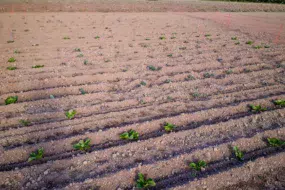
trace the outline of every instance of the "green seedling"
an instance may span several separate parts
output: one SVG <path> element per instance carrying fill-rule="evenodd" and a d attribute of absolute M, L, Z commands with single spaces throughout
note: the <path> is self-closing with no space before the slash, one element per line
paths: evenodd
<path fill-rule="evenodd" d="M 9 96 L 5 101 L 5 103 L 6 105 L 16 103 L 18 100 L 18 96 Z"/>
<path fill-rule="evenodd" d="M 67 36 L 66 36 L 62 38 L 65 40 L 67 40 L 71 38 Z"/>
<path fill-rule="evenodd" d="M 171 79 L 167 79 L 163 82 L 167 83 L 171 83 L 172 82 Z"/>
<path fill-rule="evenodd" d="M 251 112 L 258 113 L 264 111 L 266 111 L 268 109 L 265 107 L 260 106 L 262 105 L 255 105 L 251 104 L 249 105 Z"/>
<path fill-rule="evenodd" d="M 8 40 L 7 43 L 14 43 L 14 40 Z"/>
<path fill-rule="evenodd" d="M 74 52 L 81 52 L 81 49 L 80 48 L 76 48 L 75 47 Z"/>
<path fill-rule="evenodd" d="M 110 62 L 112 61 L 110 59 L 107 59 L 103 61 L 107 63 Z"/>
<path fill-rule="evenodd" d="M 241 43 L 239 41 L 235 43 L 235 45 L 239 45 Z"/>
<path fill-rule="evenodd" d="M 50 95 L 50 99 L 55 99 L 54 95 Z"/>
<path fill-rule="evenodd" d="M 145 40 L 150 40 L 150 38 L 145 38 Z"/>
<path fill-rule="evenodd" d="M 267 138 L 267 140 L 270 146 L 277 147 L 279 147 L 285 145 L 285 141 L 283 141 L 277 138 Z"/>
<path fill-rule="evenodd" d="M 19 123 L 24 126 L 28 126 L 32 123 L 30 121 L 26 120 L 19 120 Z"/>
<path fill-rule="evenodd" d="M 158 71 L 162 69 L 162 67 L 155 67 L 151 65 L 147 67 L 149 70 L 154 71 Z"/>
<path fill-rule="evenodd" d="M 159 37 L 160 40 L 165 40 L 167 38 L 164 36 Z"/>
<path fill-rule="evenodd" d="M 204 78 L 207 78 L 214 77 L 214 74 L 212 73 L 205 73 L 203 74 Z"/>
<path fill-rule="evenodd" d="M 270 46 L 269 45 L 265 45 L 264 48 L 270 48 Z"/>
<path fill-rule="evenodd" d="M 66 112 L 65 113 L 66 117 L 69 119 L 73 119 L 75 116 L 76 112 L 77 111 L 72 109 Z"/>
<path fill-rule="evenodd" d="M 273 101 L 274 104 L 278 106 L 284 107 L 285 105 L 285 99 L 281 99 Z"/>
<path fill-rule="evenodd" d="M 79 57 L 79 58 L 85 56 L 83 54 L 80 54 L 76 56 Z"/>
<path fill-rule="evenodd" d="M 261 49 L 263 47 L 259 45 L 257 45 L 252 47 L 255 49 Z"/>
<path fill-rule="evenodd" d="M 138 178 L 136 183 L 136 187 L 140 189 L 147 189 L 151 187 L 155 187 L 156 185 L 156 184 L 152 178 L 146 178 L 142 173 L 138 173 Z"/>
<path fill-rule="evenodd" d="M 197 98 L 201 96 L 201 94 L 197 92 L 193 93 L 192 92 L 192 97 L 195 98 Z"/>
<path fill-rule="evenodd" d="M 84 60 L 84 65 L 87 65 L 88 64 L 88 60 Z"/>
<path fill-rule="evenodd" d="M 205 37 L 210 37 L 212 35 L 210 34 L 205 34 Z"/>
<path fill-rule="evenodd" d="M 201 171 L 201 169 L 206 167 L 206 165 L 207 165 L 205 161 L 201 160 L 199 161 L 195 163 L 196 162 L 192 162 L 189 164 L 189 168 L 190 167 L 195 170 L 197 171 Z"/>
<path fill-rule="evenodd" d="M 228 75 L 233 73 L 233 71 L 231 70 L 226 70 L 225 73 L 228 74 Z"/>
<path fill-rule="evenodd" d="M 90 149 L 90 144 L 91 140 L 89 139 L 85 139 L 87 140 L 81 140 L 77 143 L 73 145 L 73 148 L 77 150 L 86 151 Z"/>
<path fill-rule="evenodd" d="M 172 35 L 176 35 L 178 33 L 174 32 L 173 31 Z"/>
<path fill-rule="evenodd" d="M 170 132 L 174 130 L 174 128 L 175 128 L 177 127 L 173 124 L 165 122 L 167 123 L 164 124 L 164 128 L 166 132 Z"/>
<path fill-rule="evenodd" d="M 141 81 L 140 85 L 145 86 L 146 86 L 146 82 L 142 81 Z"/>
<path fill-rule="evenodd" d="M 82 95 L 85 95 L 86 93 L 86 91 L 82 88 L 79 89 L 79 90 Z"/>
<path fill-rule="evenodd" d="M 28 161 L 29 162 L 33 161 L 34 160 L 38 160 L 42 159 L 44 153 L 44 149 L 42 148 L 40 148 L 36 151 L 31 153 L 29 158 Z"/>
<path fill-rule="evenodd" d="M 11 63 L 16 61 L 17 60 L 13 57 L 12 57 L 8 59 L 8 62 Z"/>
<path fill-rule="evenodd" d="M 32 66 L 32 68 L 43 68 L 45 66 L 43 65 L 34 65 L 36 66 Z"/>
<path fill-rule="evenodd" d="M 17 68 L 18 67 L 10 66 L 6 68 L 8 69 L 6 70 L 16 70 Z"/>
<path fill-rule="evenodd" d="M 233 149 L 235 155 L 238 160 L 241 161 L 244 159 L 244 155 L 242 151 L 241 152 L 237 146 L 234 146 Z"/>
<path fill-rule="evenodd" d="M 172 54 L 168 54 L 167 57 L 172 57 L 173 55 Z"/>
<path fill-rule="evenodd" d="M 246 68 L 245 69 L 244 67 L 243 72 L 247 73 L 251 72 L 251 70 Z"/>
<path fill-rule="evenodd" d="M 255 42 L 252 41 L 247 41 L 246 44 L 251 45 Z"/>
<path fill-rule="evenodd" d="M 15 50 L 14 53 L 17 54 L 22 53 L 18 50 Z"/>
<path fill-rule="evenodd" d="M 237 37 L 233 37 L 230 39 L 234 40 L 237 40 Z"/>
<path fill-rule="evenodd" d="M 185 78 L 186 81 L 195 80 L 197 78 L 193 77 L 195 76 L 189 75 Z"/>
<path fill-rule="evenodd" d="M 101 38 L 98 36 L 93 37 L 96 39 L 97 39 Z"/>
<path fill-rule="evenodd" d="M 121 139 L 130 140 L 138 140 L 139 136 L 139 133 L 134 130 L 130 129 L 132 130 L 130 130 L 127 132 L 122 133 L 120 136 Z"/>

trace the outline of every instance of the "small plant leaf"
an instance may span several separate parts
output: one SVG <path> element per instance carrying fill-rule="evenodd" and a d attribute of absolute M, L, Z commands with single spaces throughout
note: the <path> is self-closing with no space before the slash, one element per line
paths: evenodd
<path fill-rule="evenodd" d="M 268 109 L 265 107 L 260 106 L 262 105 L 256 105 L 250 104 L 249 106 L 251 111 L 255 113 L 259 113 L 260 112 L 265 111 Z"/>
<path fill-rule="evenodd" d="M 121 139 L 130 140 L 138 140 L 139 136 L 139 133 L 134 130 L 130 129 L 132 130 L 130 130 L 127 132 L 122 133 L 120 136 Z"/>
<path fill-rule="evenodd" d="M 6 105 L 16 103 L 18 100 L 18 96 L 8 96 L 10 97 L 6 98 L 5 103 Z"/>
<path fill-rule="evenodd" d="M 36 66 L 32 66 L 32 68 L 43 68 L 45 66 L 43 65 L 34 65 Z"/>
<path fill-rule="evenodd" d="M 34 160 L 38 160 L 42 159 L 44 153 L 44 149 L 42 148 L 40 148 L 36 151 L 31 153 L 29 158 L 28 161 L 29 162 L 33 161 Z"/>
<path fill-rule="evenodd" d="M 8 69 L 6 70 L 16 70 L 17 68 L 18 67 L 10 66 L 6 68 Z"/>
<path fill-rule="evenodd" d="M 17 60 L 13 57 L 12 57 L 8 59 L 8 62 L 11 63 L 16 61 Z"/>
<path fill-rule="evenodd" d="M 140 174 L 139 172 L 138 177 L 136 184 L 136 187 L 142 189 L 147 189 L 147 188 L 156 186 L 156 184 L 153 179 L 149 178 L 146 178 L 141 172 Z"/>
<path fill-rule="evenodd" d="M 283 107 L 285 106 L 285 99 L 281 99 L 273 101 L 275 105 Z"/>
<path fill-rule="evenodd" d="M 281 140 L 277 138 L 267 138 L 267 140 L 270 146 L 277 147 L 279 147 L 285 145 L 285 141 Z"/>
<path fill-rule="evenodd" d="M 233 149 L 234 152 L 236 157 L 239 161 L 243 161 L 244 157 L 243 151 L 242 153 L 237 146 L 234 146 Z"/>
<path fill-rule="evenodd" d="M 86 151 L 90 149 L 90 144 L 91 140 L 87 138 L 86 140 L 81 140 L 77 143 L 73 145 L 73 148 L 77 150 Z"/>
<path fill-rule="evenodd" d="M 175 128 L 177 127 L 173 124 L 165 122 L 167 123 L 164 124 L 164 128 L 166 132 L 170 132 L 174 130 L 174 128 Z"/>
<path fill-rule="evenodd" d="M 26 120 L 20 120 L 19 123 L 24 126 L 28 126 L 32 123 L 30 121 Z"/>
<path fill-rule="evenodd" d="M 207 165 L 205 161 L 201 160 L 199 161 L 195 163 L 196 162 L 192 162 L 189 164 L 189 168 L 190 167 L 195 170 L 197 171 L 201 171 L 201 169 L 206 167 L 206 165 Z"/>
<path fill-rule="evenodd" d="M 72 109 L 68 111 L 65 113 L 65 114 L 68 119 L 73 119 L 75 116 L 76 112 L 77 111 Z"/>

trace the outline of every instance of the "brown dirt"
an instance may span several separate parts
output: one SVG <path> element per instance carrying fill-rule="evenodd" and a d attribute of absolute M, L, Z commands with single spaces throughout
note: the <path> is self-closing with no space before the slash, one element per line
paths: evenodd
<path fill-rule="evenodd" d="M 260 189 L 274 187 L 281 190 L 284 186 L 284 173 L 279 169 L 285 167 L 284 147 L 277 148 L 269 147 L 264 139 L 271 137 L 285 138 L 285 109 L 274 105 L 271 100 L 285 99 L 284 73 L 285 63 L 285 35 L 282 26 L 285 15 L 280 13 L 211 13 L 175 13 L 0 13 L 0 50 L 1 54 L 0 89 L 0 189 L 132 189 L 138 172 L 142 172 L 155 180 L 159 189 L 250 189 L 254 183 Z M 92 147 L 88 153 L 73 150 L 72 144 L 87 137 L 91 139 Z M 121 141 L 118 135 L 132 128 L 140 133 L 140 141 Z M 188 164 L 201 158 L 209 164 L 204 170 L 194 175 Z M 27 163 L 30 153 L 42 146 L 45 151 L 43 160 Z M 245 154 L 245 160 L 239 163 L 230 150 L 232 146 L 238 146 Z M 265 112 L 254 114 L 249 111 L 248 104 L 261 105 L 268 108 Z M 164 122 L 174 123 L 177 127 L 172 133 L 166 133 L 162 128 Z M 18 103 L 5 105 L 5 98 L 13 95 L 18 95 Z M 65 116 L 65 111 L 75 109 L 77 113 L 74 119 L 68 120 Z M 30 126 L 23 126 L 18 122 L 22 119 L 30 121 Z M 152 71 L 147 68 L 151 65 L 162 68 L 158 71 Z M 16 70 L 8 71 L 7 66 L 17 66 Z M 12 63 L 6 61 L 11 57 L 15 57 L 16 62 Z M 43 68 L 33 69 L 33 65 L 44 65 Z M 85 96 L 80 93 L 80 87 L 86 91 Z M 245 44 L 249 40 L 254 41 L 253 45 Z M 252 47 L 257 45 L 263 46 L 259 50 Z M 261 183 L 258 178 L 266 179 L 266 183 Z M 80 48 L 81 52 L 75 52 L 74 48 Z M 164 41 L 158 38 L 165 35 Z M 206 73 L 214 75 L 207 78 Z M 140 85 L 143 80 L 147 85 Z M 76 57 L 81 53 L 84 57 Z M 6 42 L 13 39 L 13 43 Z"/>

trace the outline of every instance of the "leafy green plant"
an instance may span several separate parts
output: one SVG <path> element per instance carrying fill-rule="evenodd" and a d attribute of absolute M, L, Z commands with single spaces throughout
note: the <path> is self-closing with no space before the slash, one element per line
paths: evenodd
<path fill-rule="evenodd" d="M 18 67 L 10 66 L 6 68 L 8 69 L 6 70 L 16 70 L 17 68 Z"/>
<path fill-rule="evenodd" d="M 29 162 L 33 161 L 34 160 L 38 160 L 42 159 L 44 153 L 44 149 L 42 148 L 40 148 L 36 151 L 31 153 L 29 158 L 28 161 Z"/>
<path fill-rule="evenodd" d="M 32 66 L 32 68 L 43 68 L 45 66 L 43 65 L 34 65 L 36 66 Z"/>
<path fill-rule="evenodd" d="M 164 124 L 164 128 L 166 132 L 170 132 L 174 130 L 174 128 L 175 128 L 177 127 L 173 124 L 165 122 L 167 123 Z"/>
<path fill-rule="evenodd" d="M 7 43 L 14 43 L 14 40 L 8 40 Z"/>
<path fill-rule="evenodd" d="M 84 60 L 84 65 L 87 65 L 88 64 L 88 60 Z"/>
<path fill-rule="evenodd" d="M 86 151 L 90 149 L 90 144 L 91 140 L 87 138 L 86 140 L 81 140 L 77 143 L 73 145 L 73 148 L 77 150 Z"/>
<path fill-rule="evenodd" d="M 82 88 L 79 89 L 79 90 L 82 95 L 85 95 L 86 93 L 86 91 Z"/>
<path fill-rule="evenodd" d="M 14 53 L 17 54 L 22 53 L 18 50 L 15 50 Z"/>
<path fill-rule="evenodd" d="M 136 182 L 136 187 L 142 189 L 147 189 L 151 187 L 155 187 L 156 185 L 156 184 L 152 178 L 148 178 L 143 175 L 142 173 L 138 173 L 138 178 Z"/>
<path fill-rule="evenodd" d="M 54 95 L 52 95 L 48 96 L 52 99 L 55 99 Z"/>
<path fill-rule="evenodd" d="M 270 48 L 270 46 L 268 45 L 264 45 L 264 48 Z"/>
<path fill-rule="evenodd" d="M 257 45 L 252 47 L 255 49 L 261 49 L 263 47 L 259 45 Z"/>
<path fill-rule="evenodd" d="M 173 55 L 172 54 L 168 54 L 167 57 L 172 57 Z"/>
<path fill-rule="evenodd" d="M 207 165 L 205 161 L 201 160 L 199 161 L 195 163 L 196 162 L 192 162 L 189 164 L 189 168 L 190 167 L 195 170 L 197 171 L 201 171 L 201 169 L 206 167 L 206 165 Z"/>
<path fill-rule="evenodd" d="M 85 56 L 83 54 L 80 54 L 76 56 L 79 57 L 79 58 Z"/>
<path fill-rule="evenodd" d="M 205 34 L 205 37 L 210 37 L 212 35 L 210 34 Z"/>
<path fill-rule="evenodd" d="M 32 123 L 30 121 L 26 120 L 19 120 L 19 123 L 24 126 L 28 126 Z"/>
<path fill-rule="evenodd" d="M 241 43 L 239 41 L 235 43 L 235 45 L 239 45 Z"/>
<path fill-rule="evenodd" d="M 74 52 L 81 52 L 81 49 L 80 48 L 76 48 L 75 47 Z"/>
<path fill-rule="evenodd" d="M 246 44 L 251 45 L 255 42 L 252 41 L 247 41 Z"/>
<path fill-rule="evenodd" d="M 16 61 L 17 60 L 13 57 L 12 57 L 8 59 L 8 62 L 11 63 Z"/>
<path fill-rule="evenodd" d="M 6 98 L 5 103 L 6 105 L 16 103 L 18 100 L 18 96 L 8 96 L 10 97 Z"/>
<path fill-rule="evenodd" d="M 193 77 L 195 76 L 189 75 L 185 78 L 186 81 L 195 80 L 197 78 Z"/>
<path fill-rule="evenodd" d="M 244 67 L 243 72 L 247 73 L 251 72 L 251 70 L 246 68 L 245 69 Z"/>
<path fill-rule="evenodd" d="M 165 40 L 167 38 L 164 36 L 159 37 L 160 40 Z"/>
<path fill-rule="evenodd" d="M 146 82 L 145 81 L 141 81 L 140 85 L 145 86 L 146 86 Z"/>
<path fill-rule="evenodd" d="M 147 67 L 148 69 L 154 71 L 158 71 L 162 69 L 162 67 L 156 67 L 151 65 Z"/>
<path fill-rule="evenodd" d="M 107 63 L 110 62 L 112 61 L 109 59 L 106 59 L 103 61 Z"/>
<path fill-rule="evenodd" d="M 258 113 L 259 112 L 265 111 L 268 109 L 265 107 L 260 106 L 262 105 L 256 105 L 250 104 L 249 106 L 251 111 L 254 112 Z"/>
<path fill-rule="evenodd" d="M 230 39 L 234 40 L 237 40 L 237 37 L 233 37 Z"/>
<path fill-rule="evenodd" d="M 203 74 L 204 78 L 207 78 L 214 77 L 214 74 L 212 73 L 207 73 L 209 72 Z"/>
<path fill-rule="evenodd" d="M 238 160 L 241 161 L 244 159 L 244 155 L 242 151 L 241 152 L 237 146 L 234 146 L 233 149 L 235 155 Z"/>
<path fill-rule="evenodd" d="M 233 73 L 233 71 L 229 69 L 230 70 L 226 70 L 225 73 L 228 74 L 228 75 Z"/>
<path fill-rule="evenodd" d="M 280 99 L 278 100 L 274 100 L 273 103 L 278 106 L 284 107 L 285 105 L 285 99 Z"/>
<path fill-rule="evenodd" d="M 100 38 L 100 36 L 96 36 L 93 38 L 98 39 Z"/>
<path fill-rule="evenodd" d="M 132 130 L 130 130 L 127 132 L 122 133 L 120 136 L 121 139 L 132 140 L 138 140 L 139 136 L 139 133 L 134 130 L 130 129 Z"/>
<path fill-rule="evenodd" d="M 167 79 L 163 82 L 167 83 L 171 83 L 172 82 L 171 79 Z"/>
<path fill-rule="evenodd" d="M 277 138 L 267 138 L 267 140 L 270 146 L 279 147 L 283 145 L 285 145 L 285 141 L 281 140 Z"/>
<path fill-rule="evenodd" d="M 145 38 L 145 40 L 150 40 L 150 38 Z"/>
<path fill-rule="evenodd" d="M 67 36 L 66 36 L 62 38 L 65 40 L 67 40 L 71 38 Z"/>
<path fill-rule="evenodd" d="M 66 117 L 69 119 L 73 119 L 75 116 L 76 112 L 77 111 L 72 109 L 66 112 L 65 113 Z"/>

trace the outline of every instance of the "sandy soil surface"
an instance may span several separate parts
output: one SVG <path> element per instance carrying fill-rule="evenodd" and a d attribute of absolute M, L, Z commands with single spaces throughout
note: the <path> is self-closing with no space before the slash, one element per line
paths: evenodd
<path fill-rule="evenodd" d="M 101 189 L 106 190 L 133 189 L 139 171 L 156 181 L 156 189 L 250 189 L 254 183 L 260 189 L 285 189 L 284 173 L 285 163 L 285 147 L 270 147 L 264 139 L 274 137 L 285 140 L 285 108 L 272 104 L 272 100 L 285 99 L 284 73 L 285 63 L 285 47 L 283 23 L 285 17 L 282 13 L 219 13 L 215 16 L 209 13 L 53 13 L 1 13 L 0 18 L 0 160 L 0 189 Z M 91 138 L 91 148 L 87 153 L 74 150 L 73 144 L 84 138 Z M 121 140 L 119 135 L 131 129 L 136 130 L 140 135 L 138 141 Z M 189 166 L 189 162 L 204 160 L 208 164 L 202 171 L 195 173 Z M 41 147 L 44 148 L 44 156 L 41 160 L 28 162 L 29 154 Z M 238 146 L 244 153 L 244 160 L 240 163 L 232 153 L 232 146 Z M 252 113 L 249 109 L 248 104 L 260 105 L 267 108 L 263 113 Z M 166 121 L 177 126 L 173 132 L 164 132 L 163 125 Z M 77 111 L 74 119 L 67 119 L 64 113 L 72 108 Z M 18 101 L 13 104 L 5 105 L 5 99 L 10 96 L 18 96 Z M 6 69 L 10 66 L 16 67 L 15 71 Z M 45 65 L 41 68 L 31 68 L 36 65 Z M 15 58 L 15 62 L 7 62 L 11 57 Z M 161 69 L 153 71 L 150 66 Z M 20 120 L 28 121 L 26 126 Z"/>
<path fill-rule="evenodd" d="M 277 4 L 256 3 L 226 2 L 212 1 L 190 0 L 62 0 L 58 1 L 54 0 L 24 0 L 0 0 L 0 12 L 55 12 L 62 11 L 66 12 L 71 11 L 71 12 L 76 11 L 84 12 L 88 11 L 105 12 L 165 12 L 169 11 L 174 12 L 211 12 L 215 11 L 238 12 L 260 12 L 264 11 L 269 12 L 274 12 L 285 11 L 285 5 Z"/>

